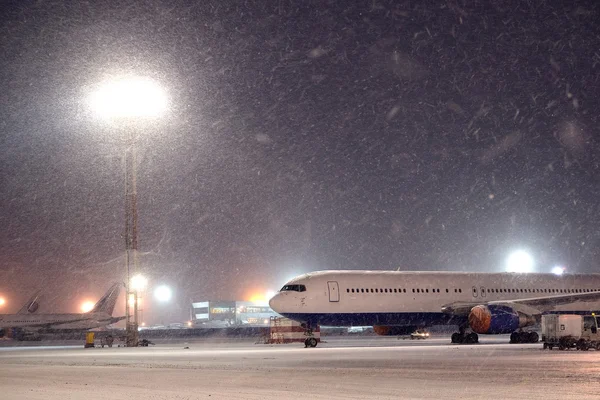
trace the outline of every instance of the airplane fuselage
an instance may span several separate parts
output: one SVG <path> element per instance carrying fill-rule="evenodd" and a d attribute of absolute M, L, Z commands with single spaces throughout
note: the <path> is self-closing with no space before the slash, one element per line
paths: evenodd
<path fill-rule="evenodd" d="M 448 304 L 463 303 L 482 304 L 492 301 L 515 300 L 568 295 L 600 291 L 600 274 L 568 274 L 560 276 L 551 274 L 483 273 L 457 272 L 406 272 L 384 271 L 322 271 L 304 275 L 291 280 L 271 300 L 270 305 L 278 313 L 291 319 L 308 323 L 312 325 L 345 326 L 387 325 L 394 326 L 428 326 L 442 324 L 464 325 L 467 317 L 441 311 Z M 590 301 L 576 301 L 555 306 L 551 312 L 589 313 L 600 312 L 600 300 Z"/>
<path fill-rule="evenodd" d="M 114 318 L 106 313 L 98 312 L 100 313 L 92 313 L 46 314 L 32 314 L 28 315 L 16 314 L 8 314 L 0 315 L 0 329 L 13 328 L 25 328 L 33 330 L 37 328 L 65 330 L 86 330 L 105 326 L 115 322 L 119 318 Z"/>

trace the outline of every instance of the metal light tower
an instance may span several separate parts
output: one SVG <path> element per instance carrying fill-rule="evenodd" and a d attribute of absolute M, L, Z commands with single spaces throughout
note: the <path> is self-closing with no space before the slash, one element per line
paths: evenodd
<path fill-rule="evenodd" d="M 135 143 L 135 134 L 132 129 L 127 129 L 125 148 L 125 234 L 126 260 L 126 336 L 127 347 L 133 347 L 137 346 L 139 340 L 138 329 L 138 310 L 137 289 L 132 290 L 131 286 L 132 269 L 135 276 L 139 273 L 138 242 L 137 184 L 137 170 L 136 165 L 137 159 L 137 155 Z M 131 307 L 133 307 L 133 323 L 131 320 Z"/>
<path fill-rule="evenodd" d="M 126 301 L 126 335 L 127 346 L 137 346 L 139 339 L 138 331 L 139 321 L 138 294 L 142 287 L 132 281 L 132 277 L 139 277 L 138 238 L 137 174 L 137 156 L 136 147 L 137 131 L 135 127 L 139 119 L 157 117 L 167 109 L 167 98 L 161 87 L 153 81 L 147 78 L 137 77 L 123 77 L 106 82 L 92 94 L 90 100 L 93 110 L 101 117 L 115 121 L 119 121 L 119 125 L 124 126 L 125 152 L 125 227 Z M 133 309 L 133 322 L 131 319 Z"/>

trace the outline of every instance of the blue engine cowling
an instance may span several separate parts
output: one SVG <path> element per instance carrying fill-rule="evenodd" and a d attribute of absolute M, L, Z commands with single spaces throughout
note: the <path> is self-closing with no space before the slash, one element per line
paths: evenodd
<path fill-rule="evenodd" d="M 510 333 L 524 326 L 528 325 L 526 318 L 522 318 L 517 311 L 508 306 L 500 305 L 479 305 L 472 308 L 468 317 L 469 325 L 474 332 L 481 334 L 503 334 Z"/>

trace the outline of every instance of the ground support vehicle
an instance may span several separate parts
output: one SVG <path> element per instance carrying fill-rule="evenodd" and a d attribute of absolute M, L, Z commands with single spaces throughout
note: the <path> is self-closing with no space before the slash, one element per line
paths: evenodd
<path fill-rule="evenodd" d="M 416 330 L 410 334 L 410 338 L 411 340 L 420 339 L 428 339 L 430 335 L 428 332 L 421 330 Z"/>
<path fill-rule="evenodd" d="M 542 316 L 542 340 L 544 349 L 552 349 L 557 346 L 559 350 L 565 350 L 574 348 L 583 351 L 591 349 L 600 350 L 600 334 L 598 331 L 598 321 L 596 315 L 547 314 Z"/>

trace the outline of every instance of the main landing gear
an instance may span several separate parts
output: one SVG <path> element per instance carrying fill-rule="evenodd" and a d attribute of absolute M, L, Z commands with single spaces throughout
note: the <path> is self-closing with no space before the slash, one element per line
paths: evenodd
<path fill-rule="evenodd" d="M 539 336 L 536 332 L 530 331 L 532 332 L 520 331 L 516 331 L 511 334 L 510 339 L 510 343 L 512 344 L 523 343 L 537 343 L 539 340 Z"/>
<path fill-rule="evenodd" d="M 451 339 L 451 343 L 460 344 L 472 344 L 479 343 L 478 336 L 478 334 L 474 332 L 467 333 L 465 332 L 465 328 L 459 328 L 459 332 L 456 332 L 452 334 Z"/>

